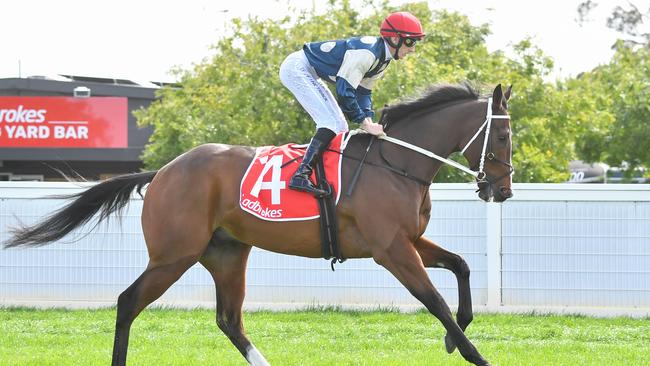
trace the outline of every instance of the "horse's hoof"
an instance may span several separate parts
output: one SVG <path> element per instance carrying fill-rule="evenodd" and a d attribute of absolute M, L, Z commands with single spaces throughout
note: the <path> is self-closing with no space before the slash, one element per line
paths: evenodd
<path fill-rule="evenodd" d="M 451 338 L 449 334 L 447 333 L 444 338 L 444 341 L 446 350 L 449 354 L 453 353 L 456 348 L 456 346 L 454 342 Z"/>

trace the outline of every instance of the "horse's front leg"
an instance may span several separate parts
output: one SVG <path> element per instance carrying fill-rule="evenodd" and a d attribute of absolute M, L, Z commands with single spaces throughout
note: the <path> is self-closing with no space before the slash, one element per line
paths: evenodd
<path fill-rule="evenodd" d="M 454 273 L 457 279 L 458 285 L 458 298 L 459 302 L 457 314 L 457 323 L 464 332 L 473 319 L 473 312 L 469 278 L 470 274 L 470 268 L 461 256 L 446 250 L 437 245 L 430 240 L 424 237 L 419 237 L 415 244 L 415 247 L 425 267 L 445 268 Z M 447 352 L 452 353 L 456 346 L 448 333 L 445 337 L 445 344 Z"/>
<path fill-rule="evenodd" d="M 465 335 L 463 331 L 455 321 L 447 304 L 431 282 L 423 265 L 422 260 L 417 251 L 414 244 L 406 236 L 398 234 L 388 247 L 375 249 L 373 253 L 374 260 L 392 273 L 409 291 L 415 297 L 443 324 L 452 340 L 458 347 L 461 354 L 467 361 L 476 365 L 489 365 Z"/>

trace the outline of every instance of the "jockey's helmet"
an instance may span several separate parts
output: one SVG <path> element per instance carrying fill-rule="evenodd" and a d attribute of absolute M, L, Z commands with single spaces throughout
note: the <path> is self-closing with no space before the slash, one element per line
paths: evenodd
<path fill-rule="evenodd" d="M 420 21 L 412 14 L 408 12 L 394 12 L 387 16 L 382 23 L 380 29 L 380 34 L 385 37 L 399 37 L 403 39 L 408 38 L 418 40 L 425 36 Z"/>

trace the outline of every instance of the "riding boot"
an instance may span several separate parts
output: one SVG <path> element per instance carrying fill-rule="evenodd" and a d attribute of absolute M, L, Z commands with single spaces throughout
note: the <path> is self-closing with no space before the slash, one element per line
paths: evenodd
<path fill-rule="evenodd" d="M 320 128 L 312 140 L 307 148 L 304 156 L 300 165 L 292 177 L 289 183 L 289 188 L 300 191 L 311 193 L 317 197 L 325 196 L 330 193 L 313 185 L 310 179 L 311 176 L 316 163 L 321 155 L 327 148 L 335 135 L 330 129 Z"/>

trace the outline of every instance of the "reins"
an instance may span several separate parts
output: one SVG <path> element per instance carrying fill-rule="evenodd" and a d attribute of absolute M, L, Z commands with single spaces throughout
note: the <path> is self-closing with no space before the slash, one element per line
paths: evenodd
<path fill-rule="evenodd" d="M 386 135 L 377 136 L 377 138 L 406 148 L 449 165 L 475 177 L 479 182 L 486 181 L 486 174 L 484 171 L 484 166 L 492 119 L 509 119 L 510 117 L 506 115 L 492 115 L 492 98 L 490 97 L 487 104 L 486 118 L 483 124 L 479 127 L 477 131 L 461 151 L 461 154 L 465 152 L 483 130 L 485 128 L 485 134 L 479 166 L 476 171 L 469 168 L 453 160 L 445 158 L 432 152 L 402 140 Z M 368 134 L 368 132 L 362 129 L 357 129 L 350 132 L 347 139 L 356 134 Z M 494 153 L 490 152 L 489 160 L 495 159 Z M 509 163 L 501 162 L 509 166 Z"/>
<path fill-rule="evenodd" d="M 417 182 L 422 185 L 427 186 L 431 184 L 431 182 L 425 180 L 409 174 L 409 173 L 403 170 L 400 170 L 389 165 L 385 165 L 374 163 L 369 161 L 365 161 L 361 158 L 349 155 L 342 151 L 328 148 L 326 151 L 333 152 L 341 155 L 346 158 L 354 160 L 364 164 L 377 167 L 386 169 L 396 174 L 405 178 L 413 180 Z M 281 165 L 281 169 L 298 160 L 302 158 L 302 156 L 299 156 L 292 159 Z M 303 149 L 300 146 L 299 149 Z"/>

